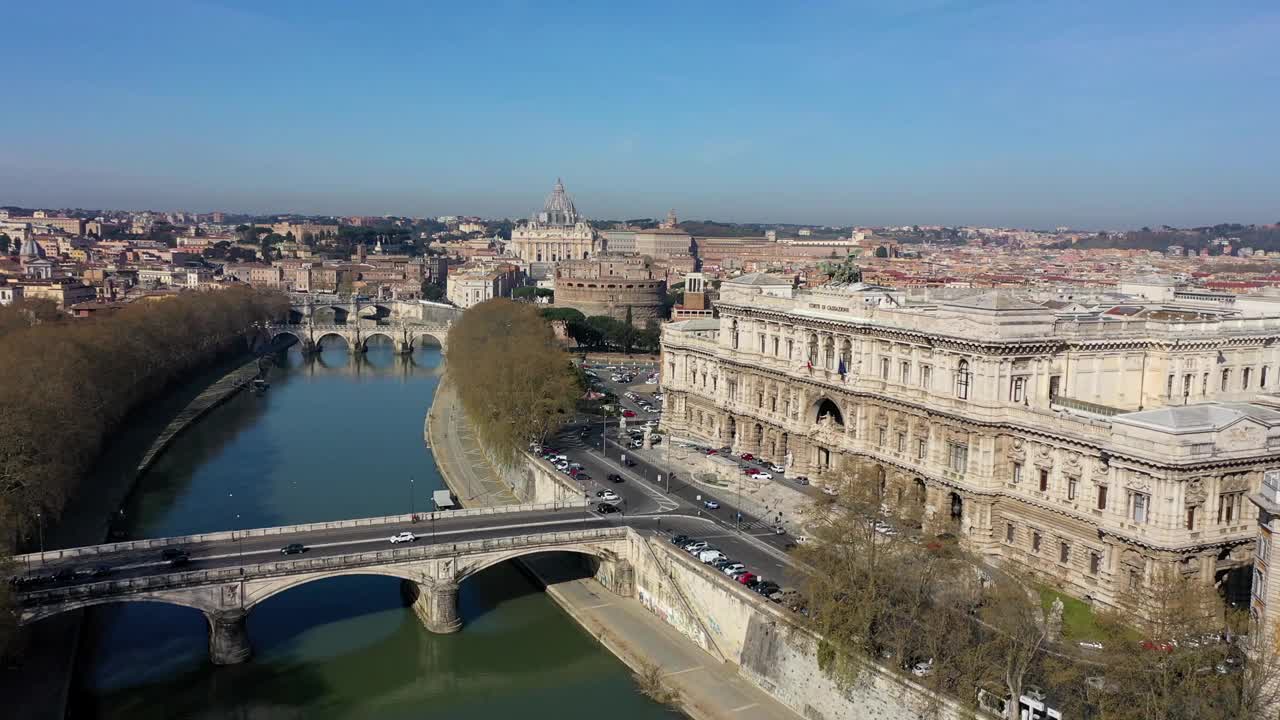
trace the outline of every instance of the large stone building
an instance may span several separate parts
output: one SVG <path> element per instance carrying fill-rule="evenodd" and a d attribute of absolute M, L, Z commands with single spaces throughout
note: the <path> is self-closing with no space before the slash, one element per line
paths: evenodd
<path fill-rule="evenodd" d="M 648 319 L 661 320 L 666 281 L 654 275 L 653 269 L 644 258 L 623 256 L 603 255 L 593 260 L 582 260 L 559 263 L 555 269 L 555 306 L 577 309 L 587 316 L 607 315 L 623 321 L 630 319 L 633 324 L 642 327 Z"/>
<path fill-rule="evenodd" d="M 513 229 L 510 245 L 510 253 L 527 262 L 538 276 L 545 274 L 549 265 L 566 260 L 587 259 L 602 251 L 602 240 L 586 219 L 578 213 L 571 198 L 566 192 L 562 182 L 558 179 L 552 194 L 547 198 L 543 210 Z"/>
<path fill-rule="evenodd" d="M 952 532 L 969 549 L 995 562 L 1010 562 L 1085 599 L 1113 605 L 1125 590 L 1147 588 L 1160 567 L 1221 584 L 1235 600 L 1246 596 L 1258 513 L 1245 495 L 1258 489 L 1280 446 L 1280 314 L 1256 315 L 1148 302 L 1033 302 L 1004 294 L 918 297 L 859 283 L 798 291 L 786 280 L 756 273 L 722 283 L 716 320 L 697 319 L 667 324 L 663 333 L 662 380 L 668 396 L 663 422 L 669 432 L 785 462 L 788 473 L 832 483 L 847 469 L 878 479 L 887 504 L 920 510 L 926 532 Z"/>

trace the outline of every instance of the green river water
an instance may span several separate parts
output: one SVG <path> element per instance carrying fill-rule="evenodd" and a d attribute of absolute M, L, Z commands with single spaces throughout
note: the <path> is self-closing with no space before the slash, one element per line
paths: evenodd
<path fill-rule="evenodd" d="M 72 694 L 72 718 L 368 718 L 583 719 L 638 720 L 673 716 L 638 693 L 629 671 L 515 569 L 504 563 L 464 582 L 460 594 L 464 631 L 443 637 L 427 632 L 403 602 L 397 579 L 377 576 L 343 577 L 307 584 L 274 597 L 253 609 L 247 623 L 255 656 L 240 667 L 213 667 L 207 660 L 206 622 L 198 611 L 160 604 L 134 603 L 95 608 L 87 615 Z M 353 357 L 340 345 L 309 359 L 291 351 L 263 396 L 242 392 L 180 436 L 135 489 L 125 508 L 126 524 L 133 538 L 408 512 L 428 508 L 431 491 L 444 486 L 422 437 L 424 417 L 440 378 L 442 357 L 435 349 L 420 350 L 411 357 L 396 357 L 388 346 L 373 347 L 364 358 Z"/>

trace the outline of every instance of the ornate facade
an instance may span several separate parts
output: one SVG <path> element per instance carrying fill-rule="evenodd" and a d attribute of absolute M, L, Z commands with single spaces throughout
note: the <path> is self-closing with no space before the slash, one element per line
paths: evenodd
<path fill-rule="evenodd" d="M 587 259 L 603 250 L 599 236 L 586 219 L 579 215 L 559 178 L 552 193 L 546 200 L 543 211 L 513 229 L 511 241 L 511 253 L 531 264 L 554 263 L 566 260 Z"/>
<path fill-rule="evenodd" d="M 859 283 L 796 292 L 786 280 L 750 274 L 722 284 L 718 318 L 671 323 L 664 327 L 662 365 L 667 431 L 787 463 L 789 475 L 807 475 L 819 484 L 851 466 L 879 478 L 886 503 L 920 509 L 926 533 L 951 532 L 968 548 L 994 562 L 1010 562 L 1085 599 L 1110 605 L 1127 589 L 1142 590 L 1161 565 L 1224 587 L 1233 600 L 1247 597 L 1257 510 L 1247 499 L 1280 452 L 1280 399 L 1272 395 L 1280 381 L 1280 317 L 1142 304 L 1036 303 L 997 293 L 957 298 L 914 297 Z"/>

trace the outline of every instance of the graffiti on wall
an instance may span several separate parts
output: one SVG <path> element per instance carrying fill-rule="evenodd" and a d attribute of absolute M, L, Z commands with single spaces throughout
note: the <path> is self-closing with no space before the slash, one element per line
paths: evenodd
<path fill-rule="evenodd" d="M 644 607 L 692 641 L 705 651 L 709 651 L 706 636 L 697 622 L 684 611 L 661 598 L 659 593 L 654 592 L 643 586 L 637 586 L 639 601 Z"/>

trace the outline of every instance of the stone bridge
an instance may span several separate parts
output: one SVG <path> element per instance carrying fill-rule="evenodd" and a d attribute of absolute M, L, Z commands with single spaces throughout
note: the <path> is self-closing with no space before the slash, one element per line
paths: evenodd
<path fill-rule="evenodd" d="M 210 655 L 215 664 L 233 664 L 246 660 L 251 653 L 244 622 L 250 609 L 271 597 L 305 583 L 343 575 L 382 575 L 400 578 L 416 613 L 431 632 L 448 633 L 461 629 L 457 600 L 459 582 L 495 564 L 539 553 L 568 552 L 587 557 L 590 570 L 609 589 L 624 596 L 632 595 L 633 572 L 629 559 L 630 529 L 588 513 L 582 501 L 394 516 L 166 538 L 44 552 L 15 558 L 16 564 L 47 576 L 61 568 L 66 576 L 74 568 L 113 568 L 101 579 L 91 577 L 46 589 L 19 589 L 16 599 L 21 609 L 18 621 L 27 623 L 67 611 L 116 602 L 157 602 L 195 608 L 208 619 Z M 160 558 L 160 549 L 180 547 L 190 553 L 190 564 L 176 568 Z M 411 527 L 418 541 L 389 544 L 388 537 Z M 296 555 L 282 553 L 282 546 L 300 542 L 308 550 Z"/>
<path fill-rule="evenodd" d="M 268 324 L 267 329 L 273 341 L 282 336 L 292 336 L 297 339 L 302 350 L 308 353 L 318 351 L 322 340 L 330 336 L 341 337 L 353 352 L 360 353 L 366 351 L 368 339 L 379 336 L 384 337 L 393 343 L 397 354 L 406 354 L 429 344 L 439 344 L 443 353 L 447 348 L 448 324 L 409 323 L 404 322 L 392 325 L 332 324 L 303 323 L 299 324 Z"/>

